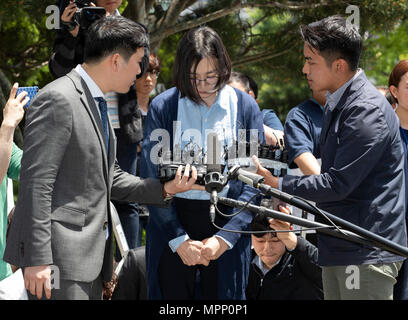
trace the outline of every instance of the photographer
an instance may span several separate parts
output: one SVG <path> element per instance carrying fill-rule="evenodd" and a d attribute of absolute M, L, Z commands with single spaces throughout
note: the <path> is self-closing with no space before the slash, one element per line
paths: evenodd
<path fill-rule="evenodd" d="M 96 6 L 105 8 L 106 12 L 106 15 L 120 15 L 117 9 L 121 4 L 123 0 L 106 1 L 108 0 L 96 0 L 95 3 L 89 1 L 79 0 L 61 0 L 57 2 L 62 13 L 61 18 L 61 29 L 58 28 L 54 45 L 54 52 L 49 62 L 49 69 L 54 78 L 58 78 L 68 73 L 78 64 L 83 63 L 83 50 L 86 30 L 85 26 L 81 26 L 74 22 L 74 15 L 79 8 L 90 6 Z"/>

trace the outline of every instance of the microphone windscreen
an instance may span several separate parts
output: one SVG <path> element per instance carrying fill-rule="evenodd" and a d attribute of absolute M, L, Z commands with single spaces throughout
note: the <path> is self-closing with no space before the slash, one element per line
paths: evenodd
<path fill-rule="evenodd" d="M 221 173 L 221 145 L 220 141 L 219 141 L 216 133 L 213 132 L 208 134 L 207 139 L 207 173 L 212 172 L 217 172 Z"/>

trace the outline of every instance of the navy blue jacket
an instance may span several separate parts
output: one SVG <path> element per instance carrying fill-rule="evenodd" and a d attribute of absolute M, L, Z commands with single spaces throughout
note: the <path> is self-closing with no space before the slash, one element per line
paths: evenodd
<path fill-rule="evenodd" d="M 401 245 L 406 247 L 407 241 L 405 214 L 405 195 L 404 154 L 399 132 L 399 120 L 383 95 L 370 83 L 363 72 L 347 87 L 337 106 L 326 106 L 320 140 L 322 163 L 322 174 L 301 177 L 285 176 L 282 182 L 282 191 L 317 202 L 319 208 Z M 319 262 L 322 266 L 339 265 L 379 263 L 386 263 L 404 260 L 401 257 L 380 249 L 357 244 L 352 242 L 318 234 Z"/>
<path fill-rule="evenodd" d="M 149 220 L 146 232 L 146 253 L 148 288 L 148 299 L 162 299 L 157 274 L 158 263 L 163 251 L 164 246 L 167 246 L 169 241 L 186 233 L 185 232 L 178 218 L 173 205 L 168 209 L 149 207 Z M 216 233 L 231 243 L 234 247 L 223 254 L 218 260 L 218 270 L 219 278 L 218 291 L 220 299 L 245 299 L 245 290 L 249 273 L 249 267 L 251 254 L 250 249 L 250 236 L 220 231 Z M 177 121 L 179 91 L 175 88 L 171 88 L 155 98 L 150 105 L 146 121 L 141 158 L 141 177 L 157 177 L 158 173 L 157 166 L 150 161 L 150 154 L 157 142 L 149 140 L 151 133 L 156 129 L 165 129 L 169 134 L 171 152 L 173 147 L 173 121 Z M 242 129 L 258 129 L 262 142 L 264 138 L 262 116 L 258 106 L 253 98 L 239 90 L 235 90 L 238 98 L 237 122 L 242 124 L 237 126 L 237 130 Z M 229 182 L 228 198 L 238 199 L 246 202 L 255 194 L 256 190 L 238 181 L 234 180 Z M 253 215 L 247 211 L 243 211 L 224 225 L 224 229 L 241 230 L 247 230 Z M 246 140 L 249 141 L 249 132 Z"/>

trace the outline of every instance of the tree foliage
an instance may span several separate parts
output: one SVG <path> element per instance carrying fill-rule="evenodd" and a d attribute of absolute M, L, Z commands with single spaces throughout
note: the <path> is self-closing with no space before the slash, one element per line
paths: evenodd
<path fill-rule="evenodd" d="M 42 86 L 52 80 L 51 76 L 48 69 L 47 63 L 52 51 L 53 38 L 54 33 L 46 28 L 46 7 L 56 2 L 51 0 L 45 1 L 31 1 L 3 0 L 0 9 L 0 106 L 3 108 L 8 97 L 12 83 L 17 82 L 22 86 L 28 86 L 37 85 Z M 16 131 L 16 141 L 20 146 L 22 142 L 22 136 L 20 130 Z M 20 129 L 24 126 L 24 121 L 21 122 Z"/>
<path fill-rule="evenodd" d="M 369 78 L 377 85 L 388 85 L 388 78 L 394 66 L 401 60 L 408 59 L 408 19 L 406 19 L 400 23 L 391 31 L 377 31 L 373 33 L 367 38 L 365 43 L 366 51 L 365 69 Z"/>
<path fill-rule="evenodd" d="M 407 26 L 408 6 L 406 0 L 352 0 L 348 1 L 328 0 L 285 1 L 251 0 L 124 0 L 120 9 L 123 15 L 146 25 L 150 31 L 152 51 L 157 52 L 162 62 L 162 71 L 159 81 L 166 87 L 171 87 L 171 72 L 178 43 L 183 33 L 190 28 L 205 24 L 215 29 L 221 36 L 231 57 L 234 70 L 243 72 L 253 77 L 259 85 L 259 103 L 262 108 L 275 108 L 283 122 L 289 109 L 308 97 L 310 92 L 301 71 L 303 63 L 303 45 L 299 36 L 299 26 L 336 14 L 348 16 L 347 7 L 354 4 L 359 10 L 360 31 L 366 41 L 361 63 L 371 80 L 379 84 L 386 84 L 387 77 L 393 66 L 399 59 L 407 57 L 408 49 Z M 24 0 L 2 0 L 0 11 L 0 106 L 3 107 L 12 82 L 16 81 L 25 86 L 34 85 L 42 87 L 52 80 L 47 63 L 52 53 L 53 42 L 55 31 L 46 28 L 46 22 L 50 15 L 46 13 L 46 7 L 55 4 L 56 0 Z"/>

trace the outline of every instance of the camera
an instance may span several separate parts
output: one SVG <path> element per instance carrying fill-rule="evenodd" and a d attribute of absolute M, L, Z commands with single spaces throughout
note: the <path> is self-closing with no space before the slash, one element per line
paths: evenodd
<path fill-rule="evenodd" d="M 73 2 L 77 5 L 77 9 L 73 16 L 72 21 L 68 22 L 61 21 L 61 22 L 67 31 L 71 31 L 75 29 L 78 24 L 82 30 L 88 29 L 91 24 L 95 21 L 105 16 L 107 11 L 102 7 L 97 7 L 91 6 L 91 1 L 81 0 L 76 0 Z"/>
<path fill-rule="evenodd" d="M 102 7 L 95 7 L 91 6 L 91 1 L 79 0 L 75 0 L 75 3 L 78 8 L 73 17 L 73 22 L 78 25 L 83 29 L 88 29 L 91 24 L 95 21 L 105 16 L 107 11 Z"/>

